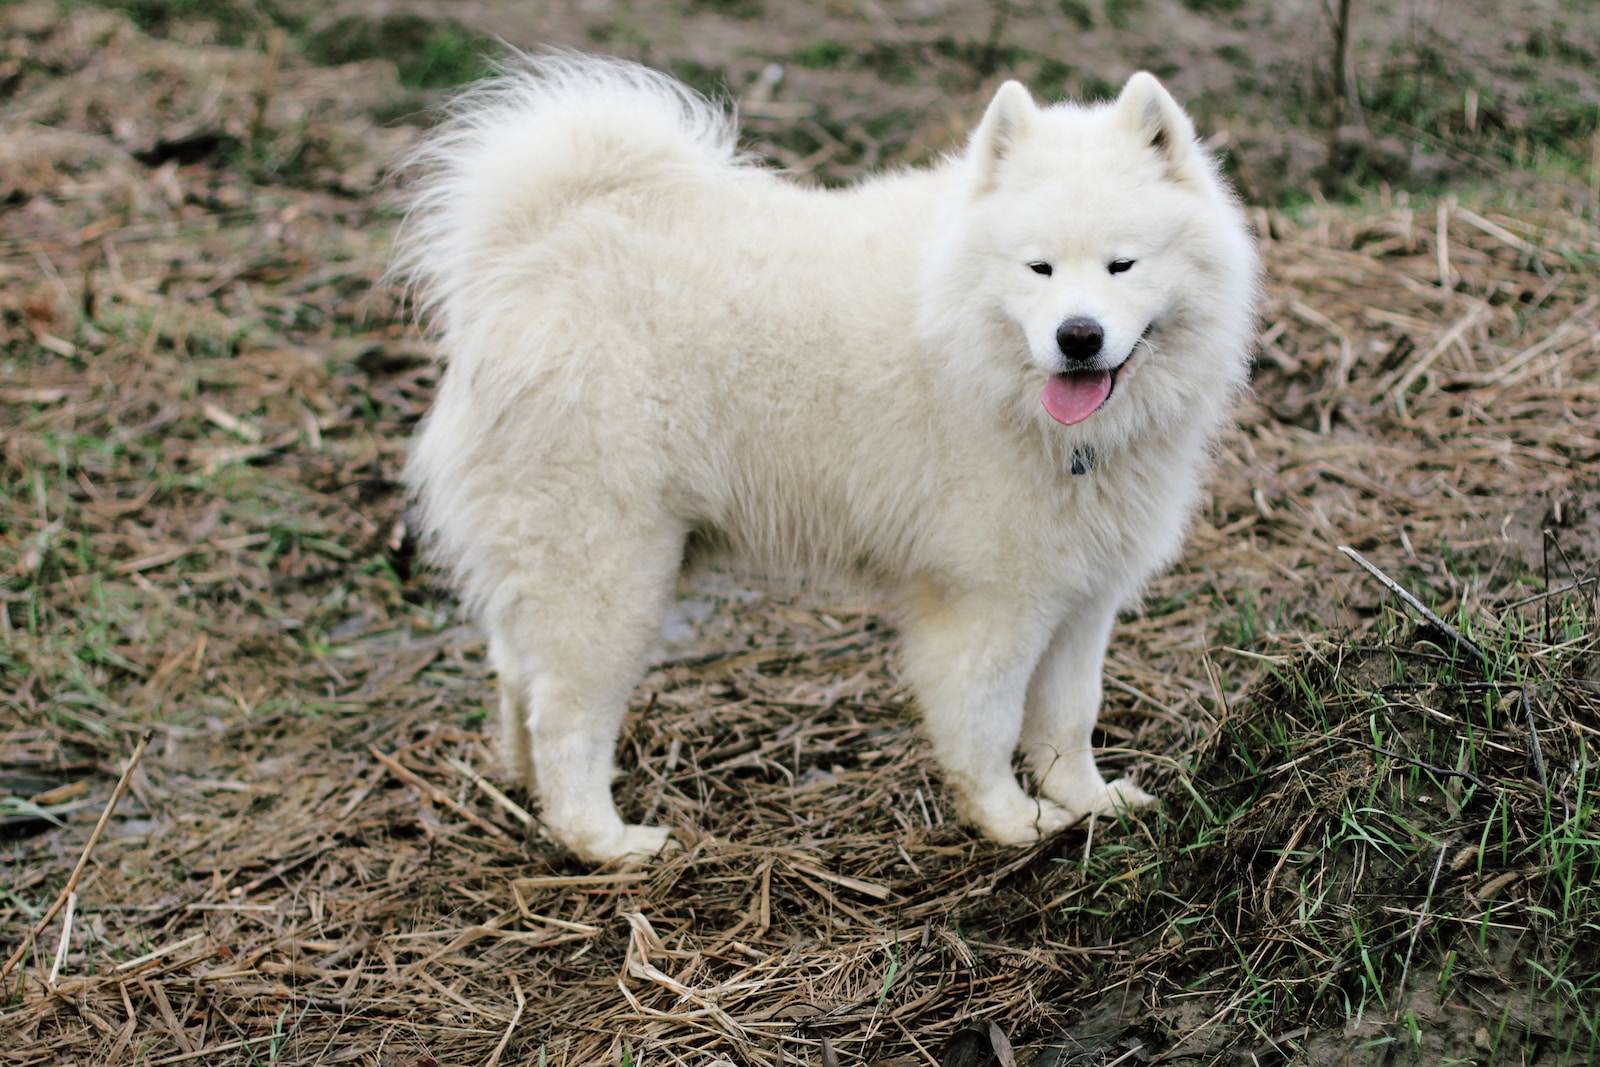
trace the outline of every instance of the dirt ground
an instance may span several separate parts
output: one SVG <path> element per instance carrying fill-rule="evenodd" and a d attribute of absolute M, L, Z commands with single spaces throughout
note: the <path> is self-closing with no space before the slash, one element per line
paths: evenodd
<path fill-rule="evenodd" d="M 1587 162 L 1600 94 L 1600 10 L 1582 0 L 1356 0 L 1350 7 L 1348 78 L 1366 106 L 1334 120 L 1328 101 L 1335 86 L 1334 5 L 1317 0 L 843 0 L 785 4 L 763 0 L 683 0 L 673 3 L 585 0 L 532 4 L 503 0 L 425 0 L 404 5 L 404 16 L 452 20 L 520 48 L 575 47 L 611 52 L 670 69 L 703 89 L 742 98 L 759 148 L 833 181 L 879 163 L 914 162 L 960 141 L 975 110 L 1002 77 L 1020 77 L 1045 98 L 1107 96 L 1138 68 L 1156 72 L 1199 119 L 1246 195 L 1255 202 L 1303 198 L 1314 183 L 1342 191 L 1386 182 L 1404 188 L 1495 182 L 1520 185 L 1558 158 Z M 391 49 L 403 39 L 393 5 L 339 0 L 317 28 L 389 20 Z M 776 69 L 783 77 L 773 93 L 767 80 Z"/>
<path fill-rule="evenodd" d="M 1182 560 L 1117 627 L 1108 673 L 1101 765 L 1137 776 L 1163 803 L 1137 819 L 1093 822 L 1021 852 L 986 844 L 955 822 L 893 663 L 893 627 L 871 605 L 710 580 L 693 587 L 636 699 L 621 743 L 623 814 L 671 826 L 688 847 L 637 876 L 585 870 L 542 839 L 531 799 L 496 776 L 485 711 L 494 697 L 482 639 L 408 552 L 398 473 L 439 372 L 383 271 L 398 216 L 380 191 L 431 99 L 397 57 L 330 62 L 326 34 L 347 15 L 380 20 L 395 9 L 344 3 L 294 27 L 276 48 L 266 5 L 232 28 L 46 4 L 0 6 L 0 1042 L 7 1067 L 77 1064 L 877 1064 L 1590 1063 L 1600 1054 L 1600 831 L 1593 794 L 1600 734 L 1600 235 L 1585 154 L 1595 129 L 1550 118 L 1593 97 L 1598 19 L 1586 5 L 1360 4 L 1357 80 L 1378 85 L 1395 64 L 1430 80 L 1480 70 L 1480 134 L 1453 101 L 1408 134 L 1374 109 L 1352 167 L 1396 167 L 1356 202 L 1329 204 L 1313 181 L 1331 143 L 1314 121 L 1327 21 L 1320 5 L 688 2 L 406 5 L 431 19 L 390 40 L 444 55 L 443 18 L 521 45 L 572 44 L 637 55 L 740 97 L 750 145 L 809 180 L 840 181 L 954 145 L 997 79 L 1012 72 L 1054 91 L 1100 93 L 1136 66 L 1156 67 L 1234 155 L 1270 274 L 1256 376 Z M 1442 618 L 1407 607 L 1340 547 L 1352 548 Z M 1450 61 L 1418 68 L 1419 41 Z"/>

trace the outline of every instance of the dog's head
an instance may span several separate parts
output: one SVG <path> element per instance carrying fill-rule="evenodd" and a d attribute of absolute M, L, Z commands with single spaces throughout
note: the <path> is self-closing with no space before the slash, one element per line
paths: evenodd
<path fill-rule="evenodd" d="M 937 299 L 972 310 L 981 299 L 986 320 L 1012 336 L 1017 376 L 1032 398 L 1032 411 L 1091 438 L 1134 432 L 1141 405 L 1145 420 L 1196 395 L 1215 395 L 1222 409 L 1244 379 L 1257 261 L 1239 209 L 1195 135 L 1189 119 L 1153 75 L 1135 74 L 1113 102 L 1095 106 L 1057 105 L 1040 108 L 1020 84 L 1008 81 L 995 94 L 960 163 L 953 235 L 934 255 Z"/>

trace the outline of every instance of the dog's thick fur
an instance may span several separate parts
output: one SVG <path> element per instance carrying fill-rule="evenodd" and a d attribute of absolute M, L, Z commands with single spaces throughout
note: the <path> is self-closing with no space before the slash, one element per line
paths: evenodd
<path fill-rule="evenodd" d="M 738 158 L 730 117 L 667 77 L 618 61 L 559 55 L 527 59 L 456 102 L 452 117 L 422 150 L 401 255 L 449 361 L 435 406 L 417 438 L 408 470 L 434 550 L 487 630 L 500 682 L 504 754 L 517 776 L 539 795 L 549 832 L 587 861 L 638 860 L 668 843 L 668 829 L 623 824 L 610 794 L 618 727 L 686 561 L 710 554 L 762 572 L 869 581 L 899 604 L 904 669 L 924 712 L 927 735 L 966 816 L 995 841 L 1024 844 L 1093 812 L 1150 801 L 1131 781 L 1104 782 L 1089 749 L 1113 618 L 1177 552 L 1217 435 L 1246 379 L 1258 265 L 1242 214 L 1180 109 L 1152 76 L 1138 73 L 1109 105 L 1038 107 L 1018 83 L 1001 86 L 962 156 L 833 192 L 803 187 Z M 1042 797 L 1025 794 L 1010 765 L 1020 743 Z"/>

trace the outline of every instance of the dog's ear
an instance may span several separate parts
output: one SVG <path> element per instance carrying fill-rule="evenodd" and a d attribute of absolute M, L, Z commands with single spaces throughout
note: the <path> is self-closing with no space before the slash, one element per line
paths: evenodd
<path fill-rule="evenodd" d="M 1000 86 L 971 138 L 969 156 L 975 177 L 975 192 L 982 194 L 993 187 L 999 166 L 1017 142 L 1027 135 L 1036 120 L 1038 108 L 1027 89 L 1016 80 L 1008 80 Z"/>
<path fill-rule="evenodd" d="M 1181 181 L 1196 154 L 1194 126 L 1186 114 L 1154 75 L 1141 71 L 1132 75 L 1119 95 L 1114 105 L 1125 129 L 1143 145 L 1157 153 L 1167 165 L 1169 176 Z"/>

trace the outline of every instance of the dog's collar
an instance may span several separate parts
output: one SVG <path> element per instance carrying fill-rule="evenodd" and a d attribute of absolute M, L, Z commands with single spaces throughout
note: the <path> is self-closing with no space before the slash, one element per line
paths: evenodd
<path fill-rule="evenodd" d="M 1096 456 L 1094 448 L 1089 445 L 1082 445 L 1074 448 L 1071 455 L 1070 472 L 1074 475 L 1084 475 L 1089 473 L 1093 466 Z"/>

